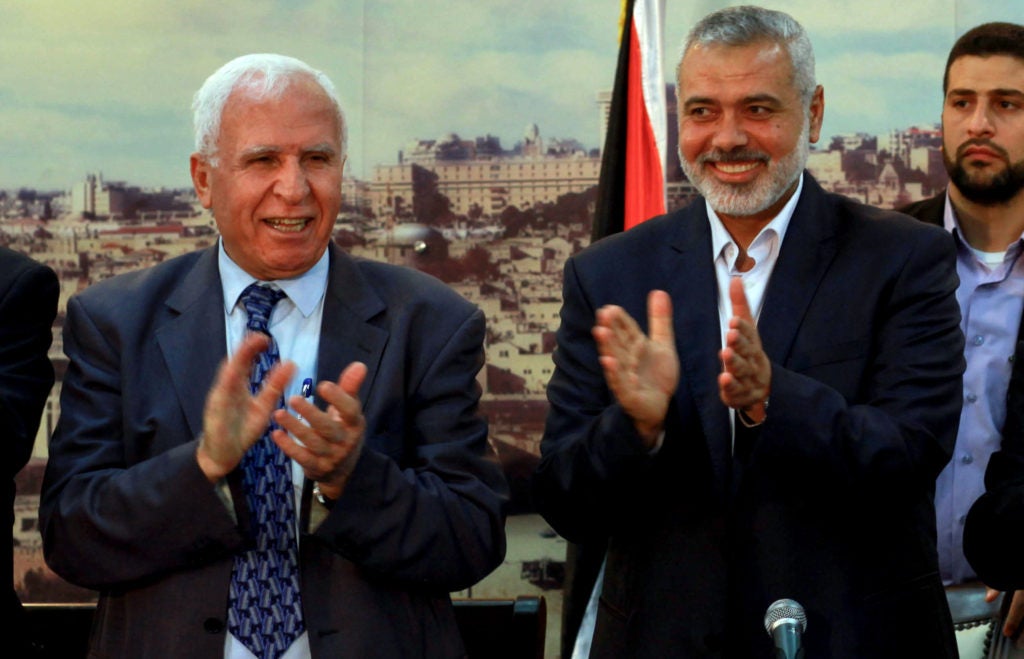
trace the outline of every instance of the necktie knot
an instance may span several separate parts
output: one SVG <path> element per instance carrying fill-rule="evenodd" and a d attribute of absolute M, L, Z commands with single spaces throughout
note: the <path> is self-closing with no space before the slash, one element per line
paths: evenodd
<path fill-rule="evenodd" d="M 283 291 L 259 283 L 253 283 L 244 290 L 239 298 L 248 315 L 247 328 L 253 331 L 269 334 L 269 319 L 273 309 L 280 300 L 287 296 Z"/>

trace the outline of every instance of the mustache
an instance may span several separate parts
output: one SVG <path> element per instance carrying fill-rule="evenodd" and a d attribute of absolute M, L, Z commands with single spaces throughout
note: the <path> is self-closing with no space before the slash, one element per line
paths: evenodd
<path fill-rule="evenodd" d="M 966 141 L 957 148 L 956 155 L 957 159 L 959 160 L 965 157 L 964 154 L 967 149 L 973 147 L 982 147 L 991 150 L 1003 159 L 1009 160 L 1009 154 L 1005 149 L 990 140 L 981 138 L 974 138 Z"/>
<path fill-rule="evenodd" d="M 718 149 L 712 150 L 697 157 L 697 164 L 702 164 L 710 162 L 742 162 L 757 161 L 770 162 L 770 157 L 766 153 L 754 150 L 740 149 L 729 151 L 725 151 Z"/>

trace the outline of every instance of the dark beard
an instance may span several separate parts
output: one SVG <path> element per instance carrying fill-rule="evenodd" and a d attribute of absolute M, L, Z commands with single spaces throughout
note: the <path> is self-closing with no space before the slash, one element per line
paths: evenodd
<path fill-rule="evenodd" d="M 951 160 L 947 152 L 943 149 L 944 162 L 951 181 L 966 199 L 979 205 L 988 206 L 1003 204 L 1008 202 L 1024 189 L 1024 160 L 1015 163 L 1009 164 L 1007 168 L 986 182 L 979 182 L 972 179 L 959 158 L 955 161 Z"/>

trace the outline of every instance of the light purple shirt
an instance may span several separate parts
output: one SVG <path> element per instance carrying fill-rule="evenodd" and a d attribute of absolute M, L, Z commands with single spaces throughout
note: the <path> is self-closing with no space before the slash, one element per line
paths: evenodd
<path fill-rule="evenodd" d="M 1020 258 L 1024 236 L 1010 245 L 1002 258 L 977 252 L 966 243 L 947 195 L 944 226 L 953 236 L 957 246 L 957 270 L 960 280 L 957 296 L 962 315 L 961 326 L 965 339 L 966 370 L 963 379 L 963 405 L 953 458 L 937 479 L 935 503 L 936 507 L 940 572 L 944 583 L 949 585 L 977 579 L 975 573 L 966 560 L 963 551 L 964 520 L 971 505 L 984 491 L 984 474 L 991 455 L 1001 445 L 1001 432 L 1006 413 L 1006 398 L 1014 350 L 1024 304 L 1024 259 Z"/>

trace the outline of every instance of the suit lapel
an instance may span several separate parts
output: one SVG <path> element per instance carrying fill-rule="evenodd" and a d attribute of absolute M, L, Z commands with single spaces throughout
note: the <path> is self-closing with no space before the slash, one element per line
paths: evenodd
<path fill-rule="evenodd" d="M 387 331 L 370 323 L 371 319 L 386 311 L 386 306 L 366 279 L 354 260 L 335 246 L 331 244 L 329 277 L 325 297 L 318 355 L 317 375 L 318 381 L 325 380 L 336 382 L 342 370 L 353 361 L 360 361 L 367 365 L 368 373 L 360 392 L 364 407 L 379 369 L 381 358 L 388 339 Z M 324 407 L 326 403 L 317 396 L 316 401 L 319 406 Z"/>
<path fill-rule="evenodd" d="M 165 302 L 171 317 L 156 332 L 156 339 L 164 358 L 172 385 L 187 419 L 192 436 L 198 436 L 202 429 L 202 416 L 206 395 L 213 382 L 220 364 L 226 354 L 226 339 L 224 322 L 223 295 L 216 259 L 216 248 L 211 248 L 201 254 L 193 267 Z"/>
<path fill-rule="evenodd" d="M 838 218 L 834 210 L 829 208 L 825 194 L 809 174 L 805 174 L 802 193 L 787 230 L 779 257 L 766 289 L 758 324 L 758 329 L 763 346 L 770 359 L 779 364 L 786 363 L 796 336 L 810 303 L 836 252 L 837 244 L 835 237 Z"/>
<path fill-rule="evenodd" d="M 706 438 L 716 483 L 727 484 L 731 460 L 731 433 L 727 409 L 720 399 L 717 382 L 720 366 L 718 355 L 721 345 L 716 276 L 712 254 L 711 234 L 705 206 L 701 201 L 685 209 L 673 222 L 676 232 L 670 243 L 668 258 L 662 269 L 666 272 L 667 290 L 675 303 L 673 307 L 674 328 L 681 369 L 681 382 L 676 398 L 679 405 L 687 389 L 692 397 Z"/>

